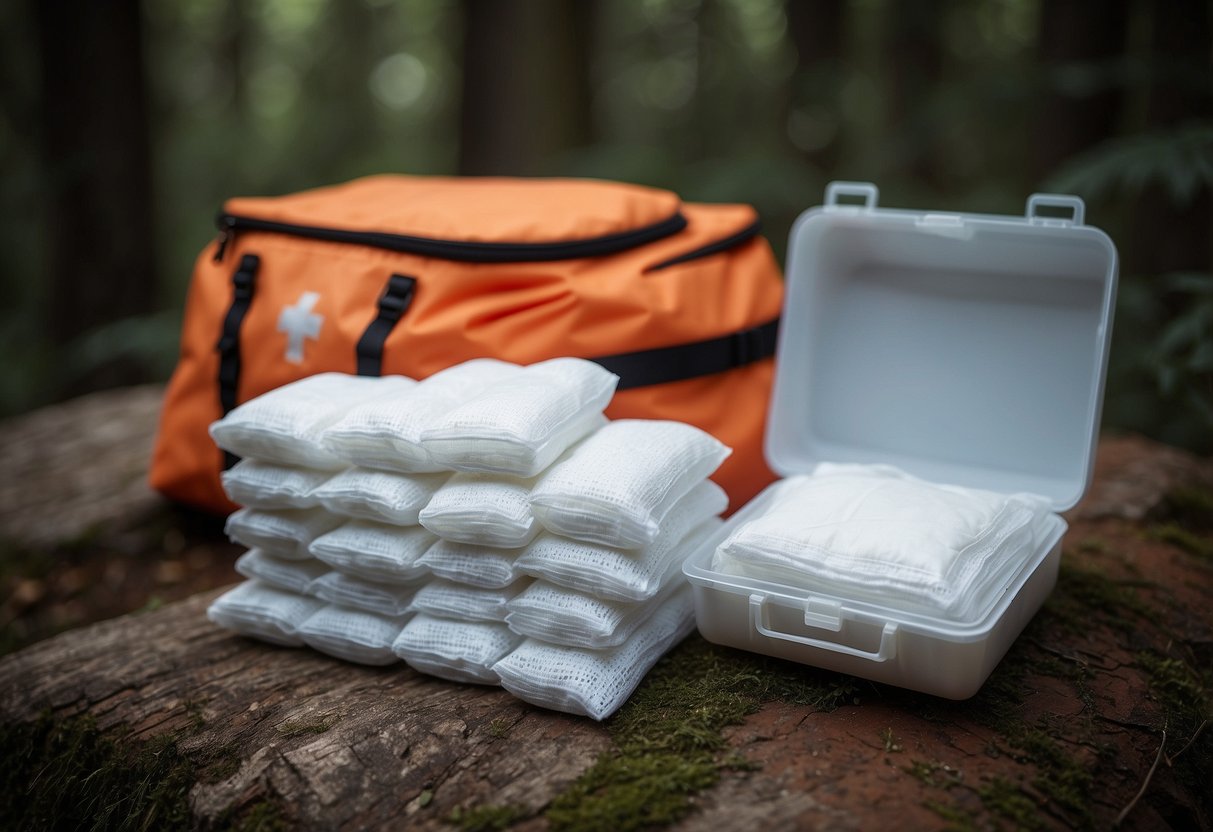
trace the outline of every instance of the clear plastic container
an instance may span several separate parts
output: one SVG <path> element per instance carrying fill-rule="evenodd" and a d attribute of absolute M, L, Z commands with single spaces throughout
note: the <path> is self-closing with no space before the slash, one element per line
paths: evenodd
<path fill-rule="evenodd" d="M 1083 202 L 1075 196 L 1033 195 L 1023 217 L 878 209 L 876 186 L 865 183 L 831 183 L 824 206 L 803 213 L 791 232 L 784 307 L 765 450 L 771 468 L 782 475 L 811 473 L 819 462 L 889 463 L 925 480 L 1012 493 L 1026 491 L 1047 497 L 1056 512 L 1076 505 L 1091 483 L 1118 271 L 1116 249 L 1104 232 L 1083 224 Z M 1055 528 L 1037 551 L 1023 551 L 1023 564 L 998 601 L 979 621 L 962 623 L 711 570 L 712 553 L 733 528 L 762 512 L 772 496 L 769 488 L 740 510 L 687 561 L 683 570 L 693 585 L 699 630 L 711 641 L 959 700 L 974 695 L 1055 585 L 1066 522 L 1055 515 Z"/>

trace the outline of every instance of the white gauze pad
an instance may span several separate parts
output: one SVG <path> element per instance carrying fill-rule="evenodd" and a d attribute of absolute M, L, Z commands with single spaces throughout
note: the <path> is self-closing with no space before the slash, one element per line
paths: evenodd
<path fill-rule="evenodd" d="M 522 573 L 516 569 L 516 561 L 524 550 L 490 547 L 439 540 L 418 560 L 418 565 L 426 568 L 437 577 L 472 586 L 488 589 L 497 589 L 508 586 L 520 577 Z"/>
<path fill-rule="evenodd" d="M 312 495 L 315 490 L 332 476 L 332 472 L 276 464 L 250 459 L 244 459 L 220 475 L 225 494 L 239 506 L 267 509 L 310 508 L 319 504 Z"/>
<path fill-rule="evenodd" d="M 486 388 L 481 394 L 447 413 L 422 433 L 422 445 L 435 462 L 458 471 L 501 473 L 532 478 L 553 463 L 566 449 L 605 422 L 602 413 L 613 394 L 619 378 L 593 362 L 572 358 L 558 358 L 523 367 L 522 372 Z"/>
<path fill-rule="evenodd" d="M 321 508 L 301 509 L 267 510 L 245 508 L 231 514 L 226 520 L 225 531 L 230 539 L 249 548 L 261 548 L 266 554 L 285 559 L 303 560 L 309 558 L 308 547 L 312 541 L 342 523 L 343 519 Z"/>
<path fill-rule="evenodd" d="M 591 649 L 602 649 L 619 646 L 661 605 L 679 584 L 674 582 L 661 594 L 644 602 L 625 602 L 602 599 L 538 580 L 507 604 L 509 612 L 505 620 L 513 631 L 532 638 L 561 645 Z"/>
<path fill-rule="evenodd" d="M 276 589 L 255 580 L 244 582 L 213 601 L 207 611 L 208 618 L 220 626 L 249 637 L 284 646 L 300 646 L 304 643 L 297 634 L 298 626 L 324 605 L 322 601 Z"/>
<path fill-rule="evenodd" d="M 464 620 L 502 622 L 506 618 L 508 602 L 531 583 L 530 579 L 522 579 L 509 586 L 498 589 L 484 589 L 444 580 L 432 580 L 418 590 L 412 601 L 413 611 L 437 617 Z"/>
<path fill-rule="evenodd" d="M 363 467 L 405 472 L 423 473 L 444 470 L 443 466 L 436 464 L 421 445 L 421 433 L 449 411 L 482 392 L 484 388 L 521 372 L 522 368 L 515 364 L 486 358 L 471 360 L 439 372 L 417 383 L 415 387 L 398 389 L 354 407 L 323 433 L 322 445 L 331 454 Z"/>
<path fill-rule="evenodd" d="M 313 593 L 319 598 L 332 604 L 373 613 L 390 618 L 396 618 L 409 611 L 412 599 L 419 586 L 384 585 L 366 581 L 337 572 L 331 572 L 315 580 L 312 586 Z"/>
<path fill-rule="evenodd" d="M 302 595 L 310 594 L 312 584 L 316 579 L 330 571 L 330 566 L 314 559 L 298 560 L 288 560 L 273 557 L 256 548 L 247 551 L 239 557 L 235 563 L 235 568 L 238 573 L 249 579 L 256 579 L 269 586 Z"/>
<path fill-rule="evenodd" d="M 682 563 L 708 532 L 718 527 L 721 521 L 714 517 L 727 505 L 727 496 L 716 484 L 704 481 L 683 498 L 668 515 L 662 531 L 654 542 L 639 550 L 624 550 L 598 544 L 572 540 L 548 533 L 540 535 L 517 560 L 516 567 L 521 572 L 572 589 L 619 601 L 641 601 L 652 597 L 678 576 Z"/>
<path fill-rule="evenodd" d="M 395 386 L 416 384 L 412 380 L 401 377 L 374 378 L 334 373 L 325 373 L 304 378 L 268 392 L 236 408 L 209 427 L 210 436 L 220 448 L 236 455 L 287 465 L 334 470 L 346 467 L 349 463 L 321 447 L 321 437 L 325 429 L 338 420 L 351 408 Z"/>
<path fill-rule="evenodd" d="M 319 610 L 299 627 L 298 634 L 306 644 L 316 650 L 341 659 L 361 664 L 378 666 L 395 663 L 398 659 L 391 647 L 408 618 L 407 615 L 392 617 L 330 605 Z"/>
<path fill-rule="evenodd" d="M 620 646 L 603 650 L 591 650 L 556 645 L 529 639 L 493 667 L 503 687 L 526 702 L 543 707 L 602 720 L 620 708 L 660 657 L 680 642 L 694 627 L 694 610 L 690 586 L 684 585 L 635 630 L 631 637 Z"/>
<path fill-rule="evenodd" d="M 457 621 L 418 614 L 401 631 L 393 646 L 394 652 L 412 667 L 420 671 L 453 681 L 487 684 L 498 684 L 498 679 L 491 667 L 518 644 L 522 639 L 502 623 Z"/>
<path fill-rule="evenodd" d="M 311 555 L 340 571 L 369 581 L 387 584 L 412 584 L 427 577 L 427 571 L 418 561 L 437 538 L 420 526 L 400 527 L 364 520 L 351 520 L 313 541 L 309 548 Z"/>
<path fill-rule="evenodd" d="M 534 481 L 499 474 L 457 473 L 438 490 L 419 515 L 420 523 L 442 539 L 456 542 L 505 548 L 519 548 L 532 541 L 541 529 L 530 510 L 529 498 Z"/>
<path fill-rule="evenodd" d="M 673 421 L 621 420 L 608 424 L 583 442 L 566 458 L 541 477 L 531 494 L 531 508 L 540 523 L 548 530 L 567 537 L 620 548 L 639 548 L 655 540 L 665 517 L 676 502 L 712 473 L 731 451 L 712 436 L 692 426 Z"/>
<path fill-rule="evenodd" d="M 417 524 L 419 514 L 450 475 L 446 473 L 428 474 L 405 474 L 354 467 L 337 474 L 314 491 L 314 498 L 328 510 L 340 515 L 405 526 Z"/>

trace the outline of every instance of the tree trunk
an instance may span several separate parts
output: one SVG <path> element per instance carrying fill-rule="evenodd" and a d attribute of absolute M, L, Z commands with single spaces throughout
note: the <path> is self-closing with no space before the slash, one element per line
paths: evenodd
<path fill-rule="evenodd" d="M 34 3 L 42 82 L 41 128 L 47 190 L 45 245 L 50 295 L 45 305 L 46 330 L 59 347 L 104 324 L 153 311 L 158 301 L 154 266 L 151 173 L 140 4 L 135 0 L 99 4 L 84 0 Z M 105 367 L 74 386 L 73 392 L 137 380 L 141 373 L 132 366 Z"/>

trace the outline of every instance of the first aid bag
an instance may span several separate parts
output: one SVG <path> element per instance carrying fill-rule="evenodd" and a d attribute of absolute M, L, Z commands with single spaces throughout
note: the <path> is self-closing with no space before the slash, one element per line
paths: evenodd
<path fill-rule="evenodd" d="M 783 289 L 777 265 L 750 206 L 686 204 L 670 191 L 602 181 L 560 179 L 438 178 L 386 175 L 285 196 L 231 199 L 219 217 L 220 236 L 196 261 L 187 300 L 179 361 L 166 393 L 150 476 L 153 485 L 171 498 L 223 513 L 234 508 L 220 487 L 220 472 L 240 455 L 278 462 L 284 450 L 307 452 L 295 464 L 322 469 L 352 462 L 374 468 L 383 439 L 370 417 L 336 425 L 324 405 L 361 397 L 357 376 L 386 378 L 366 391 L 408 400 L 413 378 L 419 391 L 442 370 L 472 359 L 495 359 L 525 367 L 568 356 L 592 359 L 620 380 L 607 417 L 673 420 L 696 425 L 736 451 L 714 476 L 738 507 L 773 479 L 760 451 L 773 370 L 772 357 Z M 207 426 L 263 394 L 309 376 L 339 372 L 340 386 L 300 412 L 265 399 L 256 423 L 289 436 L 286 449 L 277 438 L 231 422 L 216 439 L 227 455 L 207 441 Z M 503 461 L 511 471 L 532 467 L 587 425 L 563 419 L 546 444 L 519 442 Z M 428 456 L 460 453 L 439 434 L 402 437 L 417 452 L 406 472 L 435 470 Z M 365 415 L 384 416 L 368 399 Z M 359 454 L 340 453 L 362 443 Z"/>
<path fill-rule="evenodd" d="M 1117 277 L 1117 251 L 1105 233 L 1084 223 L 1084 204 L 1073 196 L 1033 195 L 1023 217 L 878 209 L 876 187 L 866 183 L 833 183 L 823 206 L 802 214 L 791 233 L 784 314 L 764 453 L 773 470 L 790 479 L 773 484 L 708 537 L 683 567 L 693 587 L 699 631 L 711 641 L 959 700 L 974 695 L 1056 584 L 1065 522 L 1057 513 L 1075 505 L 1089 487 L 1101 408 Z"/>

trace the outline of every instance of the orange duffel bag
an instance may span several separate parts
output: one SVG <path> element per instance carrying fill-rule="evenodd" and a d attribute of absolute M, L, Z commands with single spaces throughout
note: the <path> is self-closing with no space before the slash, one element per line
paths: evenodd
<path fill-rule="evenodd" d="M 782 288 L 778 267 L 750 206 L 684 204 L 672 192 L 603 181 L 379 176 L 282 197 L 232 199 L 219 217 L 220 237 L 198 258 L 188 295 L 179 362 L 167 390 L 150 476 L 152 485 L 173 499 L 219 512 L 233 509 L 219 485 L 225 458 L 208 437 L 207 426 L 238 404 L 296 379 L 326 371 L 421 378 L 474 357 L 493 357 L 525 364 L 563 355 L 594 359 L 621 377 L 607 416 L 679 420 L 700 426 L 735 450 L 714 477 L 728 491 L 735 509 L 773 479 L 763 460 L 762 446 Z"/>

